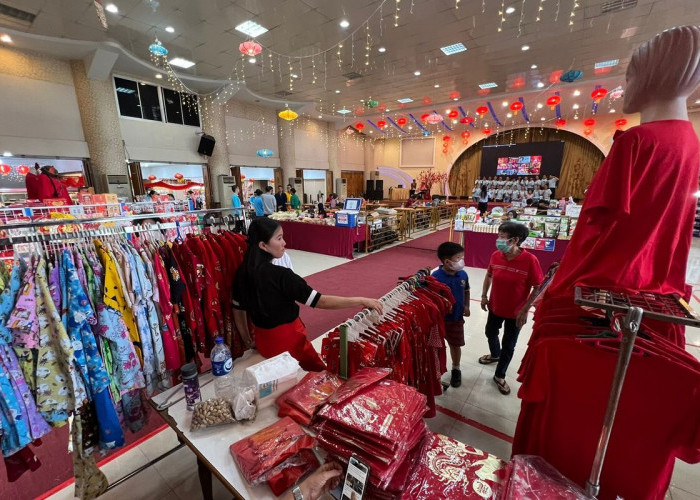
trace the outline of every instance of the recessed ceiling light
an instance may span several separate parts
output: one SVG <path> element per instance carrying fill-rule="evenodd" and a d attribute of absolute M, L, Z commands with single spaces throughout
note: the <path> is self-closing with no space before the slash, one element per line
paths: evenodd
<path fill-rule="evenodd" d="M 162 79 L 162 74 L 158 73 L 156 75 L 155 73 L 155 78 L 158 79 Z"/>
<path fill-rule="evenodd" d="M 363 103 L 366 101 L 363 99 L 361 99 L 360 102 Z"/>
<path fill-rule="evenodd" d="M 546 85 L 541 81 L 537 83 L 537 88 L 542 88 Z"/>
<path fill-rule="evenodd" d="M 387 112 L 387 113 L 391 111 L 391 110 L 387 108 L 385 111 Z"/>
<path fill-rule="evenodd" d="M 195 65 L 195 63 L 193 62 L 180 57 L 175 57 L 177 58 L 174 58 L 169 61 L 170 65 L 175 66 L 176 66 L 187 69 Z"/>
<path fill-rule="evenodd" d="M 507 118 L 512 118 L 513 114 L 512 116 L 512 112 L 511 114 L 510 112 L 506 114 Z"/>
<path fill-rule="evenodd" d="M 400 98 L 402 99 L 397 99 L 397 102 L 404 104 L 409 103 L 414 101 L 410 98 Z"/>
<path fill-rule="evenodd" d="M 409 129 L 407 130 L 412 130 L 413 128 L 413 127 L 409 125 L 407 128 Z"/>
<path fill-rule="evenodd" d="M 434 88 L 439 88 L 440 86 L 440 85 L 436 83 L 434 86 Z"/>
<path fill-rule="evenodd" d="M 324 117 L 322 115 L 318 115 L 318 118 L 321 119 Z"/>
<path fill-rule="evenodd" d="M 514 7 L 510 6 L 511 7 L 506 8 L 506 11 L 505 9 L 506 14 L 510 14 L 514 13 L 516 9 Z"/>
<path fill-rule="evenodd" d="M 695 101 L 695 104 L 700 104 L 700 99 L 699 99 Z"/>
<path fill-rule="evenodd" d="M 483 83 L 478 85 L 480 89 L 487 89 L 494 88 L 498 86 L 495 82 L 491 82 L 487 83 Z"/>
<path fill-rule="evenodd" d="M 248 59 L 249 63 L 253 64 L 256 63 L 256 59 L 255 57 L 251 57 Z"/>
<path fill-rule="evenodd" d="M 118 7 L 114 4 L 110 3 L 105 6 L 105 10 L 111 13 L 118 13 Z"/>
<path fill-rule="evenodd" d="M 544 116 L 540 118 L 542 120 L 540 121 L 545 121 L 546 119 Z"/>
<path fill-rule="evenodd" d="M 509 103 L 508 101 L 503 101 L 502 104 L 503 107 L 507 107 Z"/>
<path fill-rule="evenodd" d="M 580 96 L 580 92 L 579 90 L 575 90 L 573 93 L 574 98 L 575 97 Z"/>
<path fill-rule="evenodd" d="M 240 24 L 235 27 L 235 31 L 236 30 L 249 36 L 254 38 L 263 34 L 269 30 L 264 27 L 253 21 L 247 21 Z"/>
<path fill-rule="evenodd" d="M 595 63 L 593 68 L 597 70 L 600 69 L 613 67 L 617 65 L 618 65 L 619 61 L 620 60 L 614 59 L 616 60 L 611 60 L 600 62 Z"/>
<path fill-rule="evenodd" d="M 579 109 L 579 105 L 578 104 L 574 104 L 572 107 L 572 109 L 576 110 Z"/>
<path fill-rule="evenodd" d="M 382 46 L 383 47 L 379 47 L 378 50 L 381 54 L 382 53 L 386 52 L 386 48 Z"/>
<path fill-rule="evenodd" d="M 523 45 L 521 48 L 522 51 L 528 51 L 530 48 L 530 46 L 528 45 Z"/>
<path fill-rule="evenodd" d="M 348 21 L 344 19 L 340 21 L 339 25 L 343 28 L 348 28 L 350 25 L 349 21 Z"/>
<path fill-rule="evenodd" d="M 371 134 L 373 134 L 373 131 L 371 130 L 368 132 Z"/>
<path fill-rule="evenodd" d="M 174 27 L 170 26 L 167 26 L 165 29 L 166 32 L 170 33 L 174 33 L 175 30 Z"/>
<path fill-rule="evenodd" d="M 441 51 L 446 55 L 452 55 L 458 53 L 463 52 L 467 50 L 466 46 L 462 43 L 460 42 L 454 44 L 442 47 L 441 46 Z"/>
<path fill-rule="evenodd" d="M 2 155 L 4 157 L 11 157 L 13 156 L 11 152 L 7 151 L 4 151 Z"/>
<path fill-rule="evenodd" d="M 346 114 L 351 113 L 351 110 L 345 109 L 340 109 L 342 110 L 338 110 L 338 113 L 342 114 Z"/>
<path fill-rule="evenodd" d="M 298 75 L 294 73 L 291 73 L 290 76 L 295 79 L 298 78 Z"/>
<path fill-rule="evenodd" d="M 532 68 L 533 70 L 538 68 L 537 64 L 532 64 L 531 66 L 531 70 Z"/>
<path fill-rule="evenodd" d="M 2 34 L 1 36 L 0 34 L 0 41 L 4 42 L 5 43 L 12 43 L 13 41 L 10 35 L 6 34 Z"/>
<path fill-rule="evenodd" d="M 121 87 L 117 87 L 116 90 L 116 91 L 120 93 L 131 94 L 135 94 L 136 92 L 137 91 L 130 88 Z"/>
<path fill-rule="evenodd" d="M 337 94 L 341 93 L 341 91 L 337 89 L 335 91 L 336 95 Z"/>
<path fill-rule="evenodd" d="M 417 70 L 415 72 L 414 70 L 414 75 L 416 76 L 420 76 L 421 74 L 421 72 Z"/>
<path fill-rule="evenodd" d="M 615 113 L 617 111 L 613 108 L 611 108 L 609 112 L 611 113 Z"/>
<path fill-rule="evenodd" d="M 538 103 L 537 105 L 537 109 L 541 109 L 543 108 L 543 104 L 542 103 Z"/>

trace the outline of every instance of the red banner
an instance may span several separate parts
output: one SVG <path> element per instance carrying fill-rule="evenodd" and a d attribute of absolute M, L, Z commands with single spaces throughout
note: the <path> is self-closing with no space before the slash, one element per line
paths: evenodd
<path fill-rule="evenodd" d="M 202 187 L 205 185 L 202 183 L 193 182 L 189 181 L 185 183 L 172 184 L 161 181 L 156 182 L 151 182 L 153 183 L 144 182 L 144 187 L 148 189 L 157 187 L 174 190 L 183 190 L 190 189 L 194 187 Z"/>

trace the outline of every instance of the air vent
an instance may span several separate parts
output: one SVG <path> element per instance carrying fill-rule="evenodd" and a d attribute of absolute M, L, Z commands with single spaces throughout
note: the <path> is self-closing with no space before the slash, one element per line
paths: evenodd
<path fill-rule="evenodd" d="M 280 97 L 286 97 L 293 94 L 291 92 L 284 90 L 282 90 L 277 92 L 274 94 Z"/>
<path fill-rule="evenodd" d="M 2 3 L 0 3 L 0 24 L 5 27 L 16 29 L 27 29 L 31 27 L 36 17 L 36 15 L 29 12 L 18 9 Z"/>
<path fill-rule="evenodd" d="M 637 6 L 637 0 L 611 0 L 602 2 L 601 7 L 601 13 L 603 14 L 620 11 L 635 7 Z"/>
<path fill-rule="evenodd" d="M 356 72 L 350 72 L 343 75 L 347 80 L 352 80 L 357 79 L 362 77 L 362 75 Z"/>

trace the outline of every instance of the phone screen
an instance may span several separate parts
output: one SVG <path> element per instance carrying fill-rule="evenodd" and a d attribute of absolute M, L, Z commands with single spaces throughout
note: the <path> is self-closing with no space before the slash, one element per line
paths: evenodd
<path fill-rule="evenodd" d="M 342 495 L 341 500 L 362 500 L 369 475 L 370 467 L 361 461 L 354 455 L 350 457 L 345 480 L 342 486 Z"/>

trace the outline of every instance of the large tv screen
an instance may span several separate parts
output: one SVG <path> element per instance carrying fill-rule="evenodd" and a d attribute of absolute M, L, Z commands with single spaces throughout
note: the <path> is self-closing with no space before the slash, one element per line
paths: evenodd
<path fill-rule="evenodd" d="M 550 141 L 546 142 L 536 142 L 517 144 L 490 146 L 484 146 L 482 150 L 481 170 L 479 174 L 483 177 L 503 176 L 510 177 L 519 177 L 549 175 L 560 176 L 564 147 L 564 141 Z"/>

